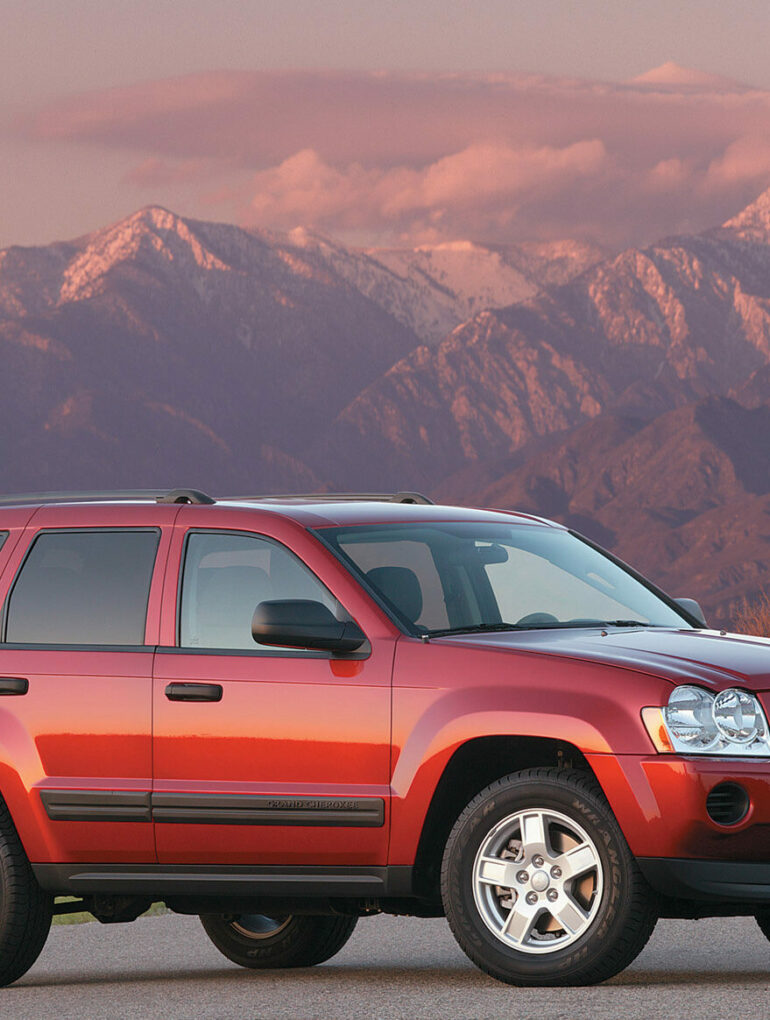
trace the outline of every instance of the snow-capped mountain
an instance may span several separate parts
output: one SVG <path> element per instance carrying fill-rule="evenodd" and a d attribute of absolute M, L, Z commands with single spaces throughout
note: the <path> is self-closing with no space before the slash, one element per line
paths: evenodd
<path fill-rule="evenodd" d="M 733 236 L 745 241 L 760 244 L 770 244 L 770 188 L 764 192 L 753 202 L 725 223 L 721 229 L 714 232 L 718 235 Z"/>
<path fill-rule="evenodd" d="M 387 248 L 351 249 L 327 237 L 298 228 L 287 235 L 288 244 L 306 252 L 311 251 L 326 260 L 330 268 L 410 329 L 428 346 L 435 345 L 458 325 L 483 309 L 504 307 L 533 296 L 545 286 L 567 281 L 607 255 L 598 246 L 572 241 L 488 247 L 467 240 L 413 248 Z"/>
<path fill-rule="evenodd" d="M 219 487 L 245 471 L 266 487 L 319 484 L 317 471 L 301 464 L 307 445 L 371 382 L 426 340 L 435 341 L 486 302 L 501 304 L 534 291 L 536 285 L 492 250 L 463 245 L 438 255 L 433 276 L 419 265 L 431 263 L 430 251 L 401 252 L 398 271 L 375 256 L 299 230 L 289 236 L 185 219 L 159 207 L 148 207 L 89 236 L 37 248 L 12 247 L 0 253 L 0 342 L 4 343 L 6 377 L 14 382 L 1 410 L 9 434 L 22 422 L 21 443 L 38 457 L 20 456 L 16 446 L 9 449 L 5 465 L 5 488 L 95 484 L 126 484 L 126 475 L 163 480 L 187 458 L 194 467 L 201 449 L 208 450 L 206 471 Z M 548 255 L 532 252 L 532 279 L 548 272 Z M 575 246 L 575 266 L 597 254 L 585 246 Z M 564 271 L 562 252 L 554 254 L 554 271 Z M 141 452 L 135 443 L 137 422 L 144 438 Z M 126 449 L 123 461 L 114 459 L 115 449 Z"/>
<path fill-rule="evenodd" d="M 762 524 L 770 495 L 770 478 L 762 451 L 770 447 L 770 190 L 718 228 L 610 256 L 575 242 L 489 246 L 467 242 L 410 249 L 355 249 L 302 229 L 283 235 L 185 219 L 153 206 L 86 237 L 36 248 L 12 247 L 0 253 L 0 331 L 6 387 L 0 413 L 4 439 L 3 486 L 6 491 L 189 484 L 215 491 L 299 491 L 322 487 L 424 489 L 450 499 L 517 504 L 596 530 L 596 536 L 726 619 L 741 596 L 762 586 L 770 549 Z M 719 569 L 709 579 L 697 565 L 710 561 Z"/>
<path fill-rule="evenodd" d="M 727 393 L 770 362 L 770 233 L 764 225 L 770 194 L 766 194 L 720 229 L 699 235 L 675 237 L 643 249 L 631 249 L 597 264 L 568 283 L 507 308 L 483 311 L 455 330 L 436 347 L 415 349 L 363 392 L 340 415 L 331 434 L 333 442 L 345 444 L 368 485 L 367 471 L 375 464 L 378 477 L 435 483 L 468 462 L 489 461 L 551 432 L 561 431 L 615 408 L 647 418 L 705 395 Z"/>

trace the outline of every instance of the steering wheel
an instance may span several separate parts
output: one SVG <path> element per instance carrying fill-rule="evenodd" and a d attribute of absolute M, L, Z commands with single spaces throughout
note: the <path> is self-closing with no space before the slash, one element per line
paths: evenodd
<path fill-rule="evenodd" d="M 559 623 L 558 619 L 554 615 L 547 612 L 534 612 L 521 617 L 516 623 L 517 626 L 536 626 L 539 624 L 544 624 Z"/>

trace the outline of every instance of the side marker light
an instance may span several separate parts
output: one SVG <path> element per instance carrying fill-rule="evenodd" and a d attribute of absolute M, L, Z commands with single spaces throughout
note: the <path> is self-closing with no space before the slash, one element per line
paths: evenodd
<path fill-rule="evenodd" d="M 673 753 L 674 749 L 665 726 L 663 711 L 660 707 L 644 707 L 641 712 L 642 720 L 656 750 L 661 753 Z"/>

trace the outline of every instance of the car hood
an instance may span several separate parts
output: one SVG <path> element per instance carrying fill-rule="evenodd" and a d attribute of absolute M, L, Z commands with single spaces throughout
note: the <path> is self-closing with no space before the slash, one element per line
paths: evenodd
<path fill-rule="evenodd" d="M 723 633 L 718 631 L 653 628 L 618 628 L 606 627 L 521 631 L 447 637 L 440 640 L 459 644 L 546 654 L 604 663 L 642 671 L 678 683 L 694 681 L 720 689 L 738 683 L 757 691 L 770 690 L 770 639 Z"/>

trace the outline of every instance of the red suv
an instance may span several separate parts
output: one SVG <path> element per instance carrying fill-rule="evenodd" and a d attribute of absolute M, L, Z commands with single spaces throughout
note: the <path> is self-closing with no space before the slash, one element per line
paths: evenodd
<path fill-rule="evenodd" d="M 529 516 L 432 505 L 418 495 L 214 500 L 191 489 L 158 496 L 130 494 L 6 498 L 0 511 L 2 614 L 0 671 L 0 982 L 10 983 L 31 967 L 45 941 L 53 913 L 87 909 L 103 922 L 131 921 L 158 899 L 177 912 L 199 914 L 210 938 L 228 958 L 252 968 L 306 966 L 327 960 L 345 944 L 360 917 L 380 912 L 447 917 L 458 942 L 478 967 L 512 984 L 579 984 L 604 980 L 635 959 L 660 916 L 754 915 L 770 935 L 770 642 L 708 631 L 696 602 L 671 599 L 618 560 L 562 526 Z"/>

